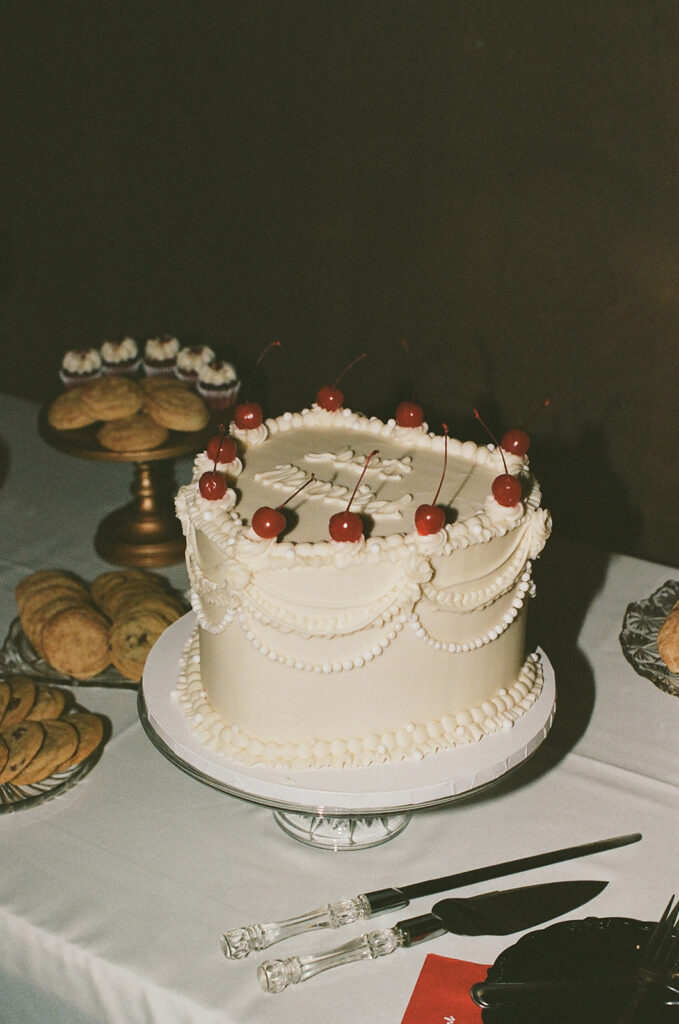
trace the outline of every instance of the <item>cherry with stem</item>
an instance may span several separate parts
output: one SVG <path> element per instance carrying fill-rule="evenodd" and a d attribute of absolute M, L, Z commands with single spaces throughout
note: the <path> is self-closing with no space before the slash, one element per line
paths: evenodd
<path fill-rule="evenodd" d="M 327 411 L 335 411 L 343 405 L 344 397 L 343 393 L 337 385 L 347 372 L 368 355 L 364 352 L 355 358 L 344 368 L 331 385 L 324 385 L 320 387 L 316 395 L 316 404 Z"/>
<path fill-rule="evenodd" d="M 202 497 L 208 500 L 219 500 L 225 496 L 227 488 L 226 483 L 223 475 L 217 471 L 217 464 L 220 458 L 222 443 L 228 439 L 222 436 L 214 456 L 214 463 L 213 470 L 203 472 L 199 480 L 199 491 Z"/>
<path fill-rule="evenodd" d="M 480 422 L 495 444 L 499 451 L 502 459 L 505 471 L 494 479 L 491 486 L 493 496 L 498 504 L 504 507 L 514 507 L 520 502 L 522 495 L 522 488 L 520 480 L 508 472 L 505 456 L 502 448 L 493 434 L 481 417 L 478 410 L 474 408 L 474 416 Z"/>
<path fill-rule="evenodd" d="M 447 465 L 448 431 L 448 425 L 442 424 L 444 435 L 444 457 L 443 468 L 437 491 L 431 504 L 423 504 L 418 507 L 415 514 L 415 524 L 418 533 L 423 536 L 432 535 L 440 531 L 445 523 L 445 510 L 436 504 L 443 484 Z"/>
<path fill-rule="evenodd" d="M 501 440 L 501 446 L 504 450 L 517 455 L 522 456 L 526 455 L 530 446 L 531 439 L 524 429 L 537 413 L 548 407 L 551 403 L 551 399 L 548 398 L 538 407 L 534 410 L 524 422 L 521 428 L 517 428 L 511 429 L 505 432 Z"/>
<path fill-rule="evenodd" d="M 208 441 L 206 448 L 206 454 L 215 464 L 227 464 L 235 461 L 237 454 L 237 447 L 235 441 L 231 438 L 226 436 L 226 429 L 223 423 L 219 423 L 219 429 L 220 433 L 211 437 Z"/>
<path fill-rule="evenodd" d="M 234 410 L 233 420 L 237 428 L 242 429 L 255 429 L 262 425 L 263 419 L 263 411 L 261 405 L 256 402 L 249 400 L 236 406 Z M 269 344 L 261 353 L 258 358 L 253 372 L 256 373 L 263 358 L 272 348 L 280 348 L 283 342 L 275 341 Z"/>
<path fill-rule="evenodd" d="M 252 522 L 252 528 L 259 537 L 266 539 L 277 537 L 282 533 L 287 524 L 285 516 L 281 510 L 298 494 L 316 478 L 312 473 L 309 478 L 294 491 L 286 500 L 276 507 L 263 506 L 257 509 L 253 515 Z"/>
<path fill-rule="evenodd" d="M 395 415 L 396 422 L 398 426 L 408 428 L 416 428 L 422 426 L 424 419 L 424 413 L 422 407 L 414 401 L 414 385 L 411 400 L 401 402 L 397 407 Z M 412 356 L 408 345 L 405 339 L 401 339 L 401 345 L 408 357 L 411 367 L 411 380 L 413 376 L 412 369 Z"/>
<path fill-rule="evenodd" d="M 344 511 L 334 514 L 329 521 L 329 533 L 332 540 L 339 542 L 357 542 L 363 537 L 363 523 L 359 515 L 349 510 L 366 472 L 371 459 L 378 454 L 379 449 L 375 449 L 366 457 L 363 468 L 354 488 L 348 504 Z"/>

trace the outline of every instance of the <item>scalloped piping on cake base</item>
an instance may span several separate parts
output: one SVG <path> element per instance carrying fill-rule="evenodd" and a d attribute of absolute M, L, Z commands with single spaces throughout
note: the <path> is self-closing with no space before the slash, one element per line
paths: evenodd
<path fill-rule="evenodd" d="M 421 760 L 428 755 L 477 742 L 485 737 L 511 727 L 537 700 L 543 686 L 543 671 L 539 654 L 533 653 L 528 656 L 514 685 L 508 689 L 502 688 L 478 706 L 458 711 L 424 723 L 405 723 L 402 728 L 380 734 L 372 733 L 357 737 L 287 743 L 265 742 L 250 736 L 235 723 L 227 723 L 212 707 L 203 686 L 200 665 L 199 631 L 197 626 L 183 649 L 177 684 L 171 695 L 183 712 L 192 731 L 208 749 L 229 759 L 251 765 L 260 764 L 289 771 L 310 768 L 349 768 L 392 763 L 408 759 Z"/>

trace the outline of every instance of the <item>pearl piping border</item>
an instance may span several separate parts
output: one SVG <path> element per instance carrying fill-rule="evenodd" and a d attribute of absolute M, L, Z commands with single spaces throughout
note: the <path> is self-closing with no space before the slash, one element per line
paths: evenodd
<path fill-rule="evenodd" d="M 530 564 L 521 577 L 517 587 L 518 594 L 513 600 L 512 605 L 499 624 L 475 639 L 461 643 L 452 641 L 448 642 L 439 640 L 431 636 L 422 624 L 417 614 L 413 612 L 410 618 L 409 623 L 416 636 L 421 639 L 434 649 L 455 653 L 465 653 L 479 648 L 490 643 L 499 637 L 514 621 L 518 615 L 528 595 L 533 596 L 534 592 L 534 585 L 531 579 Z"/>

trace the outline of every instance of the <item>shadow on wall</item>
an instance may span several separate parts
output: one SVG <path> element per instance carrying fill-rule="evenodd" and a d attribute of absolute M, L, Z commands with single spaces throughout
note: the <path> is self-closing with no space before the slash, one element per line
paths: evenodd
<path fill-rule="evenodd" d="M 609 452 L 609 443 L 602 427 L 584 427 L 574 444 L 542 440 L 541 445 L 538 476 L 543 490 L 543 501 L 552 513 L 555 533 L 560 537 L 582 541 L 605 550 L 635 552 L 642 534 L 644 517 L 641 509 L 631 498 L 620 476 L 613 468 Z"/>

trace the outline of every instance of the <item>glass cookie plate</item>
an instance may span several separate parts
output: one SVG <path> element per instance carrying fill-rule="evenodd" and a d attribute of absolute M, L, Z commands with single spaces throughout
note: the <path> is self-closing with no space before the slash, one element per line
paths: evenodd
<path fill-rule="evenodd" d="M 60 673 L 39 656 L 27 639 L 17 618 L 12 622 L 9 632 L 0 652 L 0 671 L 21 672 L 35 679 L 60 683 L 72 686 L 96 686 L 135 689 L 139 689 L 139 683 L 125 678 L 111 665 L 104 672 L 83 681 Z"/>
<path fill-rule="evenodd" d="M 63 772 L 58 772 L 37 783 L 27 784 L 20 786 L 10 782 L 0 785 L 0 814 L 17 811 L 33 807 L 61 794 L 70 788 L 87 774 L 94 767 L 100 756 L 104 745 L 103 741 L 96 750 L 80 763 Z"/>
<path fill-rule="evenodd" d="M 488 970 L 487 981 L 506 982 L 562 980 L 569 978 L 584 980 L 607 974 L 632 975 L 639 961 L 640 951 L 654 924 L 625 918 L 589 918 L 565 921 L 529 933 L 503 952 Z M 596 985 L 586 996 L 569 994 L 565 999 L 553 994 L 543 1002 L 531 1001 L 528 1013 L 526 1004 L 484 1009 L 481 1016 L 484 1024 L 571 1024 L 614 1024 L 623 1007 L 627 994 L 623 986 L 617 991 L 608 987 L 597 992 Z M 670 1020 L 671 1008 L 661 1008 L 656 1016 L 643 1017 L 645 1024 L 653 1024 Z"/>
<path fill-rule="evenodd" d="M 98 761 L 110 735 L 110 722 L 106 718 L 99 715 L 103 725 L 103 736 L 97 747 L 84 759 L 66 770 L 56 772 L 38 782 L 19 785 L 11 781 L 0 785 L 0 814 L 26 809 L 42 803 L 51 798 L 63 793 L 88 774 Z M 67 690 L 67 703 L 60 717 L 67 722 L 70 712 L 88 713 L 89 709 L 74 701 Z M 1 677 L 11 680 L 11 675 Z"/>
<path fill-rule="evenodd" d="M 679 580 L 668 580 L 650 596 L 637 602 L 629 604 L 626 610 L 620 635 L 620 642 L 624 655 L 639 674 L 651 680 L 659 689 L 679 697 L 679 674 L 671 672 L 662 660 L 657 647 L 657 638 L 659 630 L 673 606 L 679 598 Z"/>

